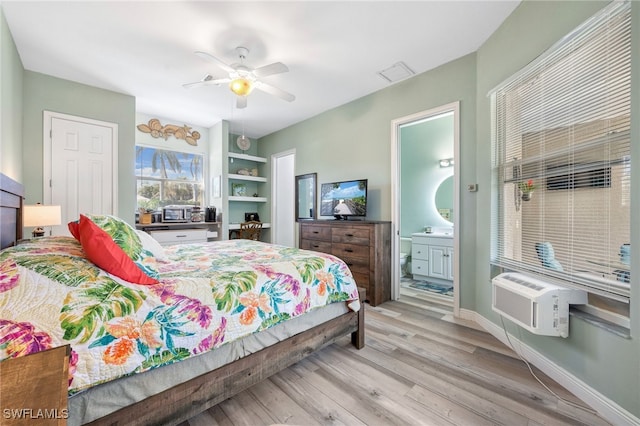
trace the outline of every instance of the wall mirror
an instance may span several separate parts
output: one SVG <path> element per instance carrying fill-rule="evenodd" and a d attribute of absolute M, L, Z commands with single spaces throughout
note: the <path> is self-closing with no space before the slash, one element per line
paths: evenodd
<path fill-rule="evenodd" d="M 295 196 L 296 202 L 296 221 L 303 220 L 315 219 L 316 215 L 316 191 L 317 173 L 310 173 L 307 174 L 296 176 L 296 192 Z"/>
<path fill-rule="evenodd" d="M 439 214 L 445 221 L 453 222 L 454 179 L 453 175 L 443 180 L 438 187 L 435 194 L 435 204 Z"/>

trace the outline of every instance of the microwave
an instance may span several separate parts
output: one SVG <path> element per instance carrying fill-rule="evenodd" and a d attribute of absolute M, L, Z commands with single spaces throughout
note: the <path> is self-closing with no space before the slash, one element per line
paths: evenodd
<path fill-rule="evenodd" d="M 163 207 L 162 212 L 162 222 L 177 223 L 186 222 L 190 222 L 191 220 L 192 206 L 187 206 L 173 205 Z"/>

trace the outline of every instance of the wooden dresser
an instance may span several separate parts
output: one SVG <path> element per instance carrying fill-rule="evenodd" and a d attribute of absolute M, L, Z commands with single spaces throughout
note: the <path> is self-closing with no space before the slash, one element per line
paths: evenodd
<path fill-rule="evenodd" d="M 334 255 L 344 260 L 352 272 L 358 286 L 366 289 L 367 301 L 374 306 L 391 299 L 391 270 L 390 266 L 391 248 L 391 223 L 386 221 L 361 221 L 313 220 L 300 222 L 300 235 L 299 247 L 303 249 L 318 251 Z"/>

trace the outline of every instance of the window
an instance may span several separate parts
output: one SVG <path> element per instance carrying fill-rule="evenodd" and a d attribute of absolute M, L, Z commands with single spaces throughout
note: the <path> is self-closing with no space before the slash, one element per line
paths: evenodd
<path fill-rule="evenodd" d="M 203 154 L 199 154 L 179 152 L 150 147 L 136 146 L 136 157 L 137 207 L 148 210 L 154 210 L 167 205 L 191 205 L 204 206 Z"/>
<path fill-rule="evenodd" d="M 629 239 L 630 235 L 630 129 L 631 121 L 630 94 L 631 24 L 629 2 L 613 2 L 491 93 L 493 129 L 492 159 L 494 194 L 492 213 L 492 263 L 503 268 L 541 275 L 567 286 L 579 287 L 589 291 L 591 300 L 606 300 L 609 304 L 626 306 L 627 314 L 630 291 Z"/>

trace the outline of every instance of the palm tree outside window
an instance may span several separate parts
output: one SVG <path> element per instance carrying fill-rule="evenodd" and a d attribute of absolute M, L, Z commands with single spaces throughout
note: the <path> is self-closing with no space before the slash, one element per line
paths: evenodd
<path fill-rule="evenodd" d="M 204 173 L 203 169 L 204 159 L 203 154 L 166 150 L 154 147 L 136 146 L 136 163 L 135 170 L 137 186 L 137 208 L 149 211 L 154 211 L 166 205 L 190 205 L 204 207 Z"/>

